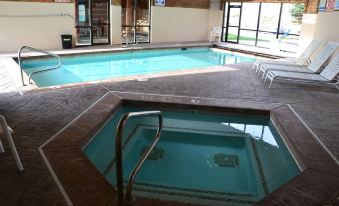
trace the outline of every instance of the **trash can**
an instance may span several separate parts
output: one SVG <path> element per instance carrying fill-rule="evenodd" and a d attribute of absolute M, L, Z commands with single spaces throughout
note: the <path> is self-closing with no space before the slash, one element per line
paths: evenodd
<path fill-rule="evenodd" d="M 72 35 L 61 35 L 62 44 L 62 48 L 65 49 L 71 49 L 72 47 Z"/>

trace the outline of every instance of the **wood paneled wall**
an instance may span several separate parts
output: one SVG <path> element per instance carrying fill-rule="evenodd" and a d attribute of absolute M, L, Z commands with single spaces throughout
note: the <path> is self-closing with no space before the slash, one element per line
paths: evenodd
<path fill-rule="evenodd" d="M 175 7 L 192 8 L 197 8 L 208 9 L 209 7 L 209 1 L 211 0 L 166 0 L 166 7 Z M 125 1 L 123 0 L 112 0 L 112 4 L 115 5 L 121 5 L 121 1 Z M 155 5 L 155 0 L 151 0 L 151 5 Z"/>
<path fill-rule="evenodd" d="M 239 2 L 239 0 L 166 0 L 166 7 L 176 7 L 189 8 L 193 8 L 208 9 L 210 4 L 210 1 L 222 1 L 220 2 L 230 1 Z M 243 2 L 276 2 L 297 3 L 305 3 L 305 13 L 313 14 L 318 12 L 318 8 L 319 2 L 321 0 L 243 0 Z M 27 2 L 40 2 L 53 3 L 56 1 L 54 0 L 0 0 L 1 1 L 6 1 Z M 121 1 L 124 1 L 122 0 L 111 0 L 113 6 L 114 5 L 121 5 Z M 74 2 L 74 0 L 70 0 L 70 4 Z M 152 5 L 154 5 L 154 0 L 152 0 Z"/>
<path fill-rule="evenodd" d="M 54 0 L 0 0 L 1 3 L 1 1 L 5 1 L 20 2 L 38 2 L 53 3 L 59 3 Z M 74 0 L 68 0 L 71 2 L 63 2 L 66 3 L 74 3 Z"/>
<path fill-rule="evenodd" d="M 209 8 L 209 4 L 210 0 L 166 0 L 166 7 L 174 7 L 191 8 L 196 8 L 207 9 Z M 154 4 L 154 0 L 153 1 L 153 6 Z"/>

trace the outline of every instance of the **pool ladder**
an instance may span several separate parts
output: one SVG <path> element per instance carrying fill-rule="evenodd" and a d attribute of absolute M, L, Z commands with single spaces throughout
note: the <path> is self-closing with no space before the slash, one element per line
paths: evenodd
<path fill-rule="evenodd" d="M 133 205 L 134 199 L 132 195 L 132 189 L 135 178 L 141 167 L 152 151 L 157 143 L 159 141 L 163 125 L 163 117 L 161 111 L 146 111 L 142 112 L 132 112 L 124 114 L 120 121 L 118 125 L 117 130 L 115 137 L 115 144 L 116 162 L 117 184 L 117 206 Z M 124 198 L 123 174 L 122 149 L 122 144 L 123 130 L 128 120 L 132 118 L 143 117 L 145 116 L 158 116 L 159 122 L 157 132 L 154 139 L 144 152 L 134 168 L 131 174 L 130 174 L 126 189 L 126 194 Z"/>
<path fill-rule="evenodd" d="M 41 53 L 55 57 L 58 59 L 58 65 L 55 67 L 50 68 L 38 71 L 32 72 L 28 77 L 28 82 L 30 85 L 30 82 L 32 75 L 43 72 L 50 71 L 55 69 L 59 69 L 61 66 L 61 61 L 60 56 L 46 51 L 42 50 L 27 46 L 22 46 L 18 51 L 18 64 L 20 68 L 21 73 L 21 77 L 23 86 L 25 86 L 24 75 L 23 77 L 22 61 L 21 54 L 24 49 L 30 50 L 32 51 Z"/>

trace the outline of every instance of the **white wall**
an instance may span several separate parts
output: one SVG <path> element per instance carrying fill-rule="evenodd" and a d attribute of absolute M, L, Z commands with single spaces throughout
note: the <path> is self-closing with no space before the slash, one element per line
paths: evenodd
<path fill-rule="evenodd" d="M 339 22 L 338 24 L 339 18 L 339 12 L 320 12 L 318 13 L 317 22 L 315 28 L 314 37 L 317 38 L 323 39 L 325 41 L 332 41 L 339 42 L 339 26 L 338 28 Z M 335 53 L 332 57 L 338 54 L 339 54 L 339 48 Z"/>
<path fill-rule="evenodd" d="M 111 5 L 111 17 L 110 21 L 111 25 L 111 44 L 121 44 L 121 6 L 115 6 Z"/>
<path fill-rule="evenodd" d="M 221 10 L 209 10 L 209 16 L 208 33 L 208 40 L 210 37 L 210 32 L 212 31 L 213 27 L 220 27 L 222 26 L 223 16 L 223 11 Z"/>
<path fill-rule="evenodd" d="M 50 3 L 16 2 L 12 2 L 0 1 L 0 52 L 7 51 L 17 51 L 21 46 L 25 45 L 43 49 L 58 49 L 62 48 L 60 34 L 73 34 L 73 39 L 75 34 L 75 26 L 74 19 L 66 16 L 44 17 L 1 17 L 1 15 L 31 15 L 33 14 L 38 15 L 67 13 L 74 17 L 75 10 L 74 3 Z"/>
<path fill-rule="evenodd" d="M 328 41 L 339 41 L 339 12 L 320 12 L 319 14 L 318 12 L 317 22 L 315 27 L 315 31 L 314 36 L 318 38 L 321 38 Z"/>
<path fill-rule="evenodd" d="M 308 45 L 314 38 L 315 29 L 318 15 L 316 14 L 304 14 L 303 17 L 302 23 L 301 30 L 298 47 L 298 52 L 296 53 L 300 54 L 305 50 Z"/>
<path fill-rule="evenodd" d="M 153 6 L 151 9 L 152 16 L 151 33 L 151 43 L 166 42 L 195 41 L 204 41 L 208 40 L 209 13 L 209 9 L 180 8 L 174 7 L 159 7 Z"/>
<path fill-rule="evenodd" d="M 317 14 L 304 14 L 303 22 L 302 26 L 302 30 L 300 38 L 299 48 L 299 52 L 303 51 L 309 42 L 314 38 L 318 38 L 324 41 L 325 42 L 331 41 L 335 41 L 339 42 L 339 29 L 338 24 L 339 16 L 339 12 L 320 12 Z M 339 51 L 336 52 L 339 53 Z"/>

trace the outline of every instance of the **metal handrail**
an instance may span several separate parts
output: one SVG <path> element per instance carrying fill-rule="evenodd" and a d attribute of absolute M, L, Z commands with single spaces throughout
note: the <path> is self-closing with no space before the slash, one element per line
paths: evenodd
<path fill-rule="evenodd" d="M 61 66 L 61 61 L 60 56 L 46 51 L 34 48 L 27 46 L 22 46 L 18 51 L 18 64 L 20 68 L 21 72 L 22 83 L 24 87 L 25 85 L 23 74 L 22 63 L 21 53 L 23 49 L 27 49 L 33 51 L 41 53 L 55 57 L 58 59 L 58 63 L 57 67 L 55 67 L 39 71 L 32 72 L 28 77 L 28 82 L 30 85 L 31 81 L 31 77 L 34 73 L 35 74 L 52 70 L 57 69 L 59 69 Z"/>
<path fill-rule="evenodd" d="M 159 140 L 161 134 L 163 122 L 162 111 L 147 111 L 145 112 L 132 112 L 124 114 L 120 121 L 118 125 L 117 130 L 115 137 L 115 145 L 116 161 L 117 183 L 117 195 L 118 193 L 117 204 L 119 206 L 124 206 L 124 202 L 129 205 L 132 204 L 132 188 L 134 181 L 135 177 L 139 171 L 144 162 L 150 154 L 153 149 Z M 127 122 L 130 118 L 141 117 L 143 116 L 159 116 L 159 123 L 157 132 L 155 138 L 145 151 L 145 152 L 139 160 L 132 172 L 129 178 L 126 190 L 126 199 L 124 199 L 123 176 L 122 150 L 122 144 L 123 130 Z"/>

